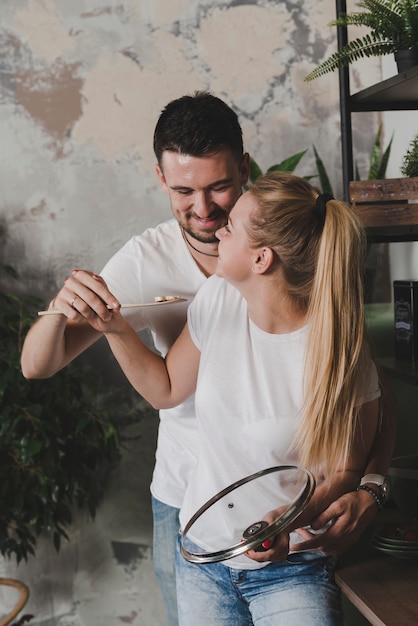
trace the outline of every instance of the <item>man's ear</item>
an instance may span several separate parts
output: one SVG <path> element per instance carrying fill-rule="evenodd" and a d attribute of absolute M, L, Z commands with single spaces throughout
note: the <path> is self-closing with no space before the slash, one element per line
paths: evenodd
<path fill-rule="evenodd" d="M 250 170 L 250 156 L 247 152 L 243 156 L 240 167 L 240 182 L 242 187 L 244 187 L 247 183 L 249 178 Z"/>
<path fill-rule="evenodd" d="M 163 172 L 159 164 L 157 162 L 156 167 L 156 173 L 164 192 L 168 194 L 170 192 L 169 191 Z"/>
<path fill-rule="evenodd" d="M 267 273 L 272 267 L 275 259 L 275 254 L 272 248 L 264 247 L 257 250 L 255 259 L 253 265 L 253 269 L 256 273 L 261 274 Z"/>

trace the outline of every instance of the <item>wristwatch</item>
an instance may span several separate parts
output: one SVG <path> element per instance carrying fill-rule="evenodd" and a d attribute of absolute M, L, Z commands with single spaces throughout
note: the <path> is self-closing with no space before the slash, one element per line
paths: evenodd
<path fill-rule="evenodd" d="M 363 476 L 357 489 L 358 490 L 363 489 L 370 493 L 374 498 L 380 510 L 381 509 L 389 496 L 389 483 L 388 478 L 382 475 L 378 474 L 368 474 Z M 376 490 L 367 485 L 372 484 L 377 485 L 378 489 Z"/>

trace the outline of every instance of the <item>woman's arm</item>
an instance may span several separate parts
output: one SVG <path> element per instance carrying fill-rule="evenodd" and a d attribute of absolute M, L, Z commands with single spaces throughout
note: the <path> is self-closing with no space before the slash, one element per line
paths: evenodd
<path fill-rule="evenodd" d="M 318 486 L 310 503 L 298 522 L 301 527 L 311 522 L 328 506 L 343 494 L 356 490 L 365 468 L 378 430 L 380 402 L 380 397 L 362 405 L 358 418 L 350 458 L 346 466 L 341 468 Z"/>
<path fill-rule="evenodd" d="M 111 349 L 121 368 L 136 391 L 142 396 L 156 409 L 169 408 L 178 405 L 195 391 L 200 358 L 200 353 L 191 339 L 187 324 L 171 348 L 165 359 L 151 351 L 141 340 L 131 326 L 119 313 L 115 312 L 104 333 Z"/>
<path fill-rule="evenodd" d="M 287 531 L 286 535 L 293 530 L 302 529 L 316 519 L 318 515 L 344 494 L 355 490 L 364 471 L 373 443 L 378 425 L 380 400 L 376 399 L 363 405 L 360 412 L 350 459 L 346 467 L 341 468 L 318 485 L 312 498 L 304 511 Z M 281 540 L 276 543 L 274 540 L 271 548 L 265 552 L 259 553 L 251 551 L 247 555 L 259 562 L 281 560 L 286 557 L 282 555 L 286 549 L 286 543 Z M 312 541 L 304 542 L 291 546 L 291 550 L 300 550 L 313 549 Z M 271 523 L 277 516 L 277 511 L 272 511 L 264 518 Z M 319 534 L 313 539 L 317 539 L 321 546 L 321 538 Z"/>
<path fill-rule="evenodd" d="M 291 547 L 297 550 L 304 549 L 320 549 L 329 554 L 339 555 L 356 543 L 378 513 L 378 508 L 375 500 L 370 493 L 364 490 L 357 491 L 353 490 L 336 499 L 312 521 L 312 529 L 317 530 L 322 528 L 332 521 L 332 525 L 322 534 L 314 535 L 305 529 L 300 531 L 305 540 Z M 382 416 L 378 426 L 370 454 L 363 474 L 374 474 L 387 475 L 396 439 L 396 408 L 393 394 L 386 380 L 383 380 L 381 401 L 382 405 Z M 370 485 L 372 489 L 375 485 Z"/>

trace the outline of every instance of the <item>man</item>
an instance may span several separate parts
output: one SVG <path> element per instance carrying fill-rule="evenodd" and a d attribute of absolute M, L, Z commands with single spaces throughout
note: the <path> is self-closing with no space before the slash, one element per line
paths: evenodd
<path fill-rule="evenodd" d="M 226 223 L 227 217 L 249 177 L 249 155 L 243 151 L 242 131 L 235 113 L 221 100 L 205 92 L 198 92 L 193 96 L 185 96 L 169 103 L 158 120 L 154 136 L 154 150 L 158 161 L 156 169 L 163 190 L 168 194 L 174 218 L 133 238 L 108 262 L 100 276 L 76 269 L 48 307 L 60 311 L 61 315 L 44 316 L 36 322 L 27 335 L 22 352 L 22 372 L 28 378 L 45 378 L 53 375 L 101 337 L 88 323 L 97 315 L 107 321 L 112 313 L 107 309 L 119 303 L 152 302 L 158 295 L 174 295 L 186 298 L 188 302 L 158 307 L 128 309 L 126 315 L 136 330 L 150 329 L 156 347 L 164 356 L 184 325 L 187 307 L 199 287 L 216 269 L 218 241 L 214 232 Z M 177 624 L 174 557 L 179 527 L 178 516 L 188 478 L 194 468 L 198 449 L 193 397 L 178 407 L 160 412 L 160 423 L 155 467 L 151 486 L 154 521 L 154 567 L 161 588 L 170 626 Z M 339 552 L 356 540 L 377 510 L 374 495 L 364 490 L 347 494 L 321 514 L 320 525 L 332 518 L 335 524 L 320 538 L 309 538 L 309 545 L 320 547 L 332 553 Z M 387 418 L 378 434 L 366 473 L 386 473 L 392 453 L 394 421 L 389 410 Z M 376 485 L 367 483 L 370 490 L 376 490 Z"/>

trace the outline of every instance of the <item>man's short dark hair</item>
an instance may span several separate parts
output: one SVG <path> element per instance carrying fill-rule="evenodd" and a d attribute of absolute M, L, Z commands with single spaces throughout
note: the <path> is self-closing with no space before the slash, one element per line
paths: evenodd
<path fill-rule="evenodd" d="M 225 102 L 206 91 L 196 91 L 193 96 L 187 95 L 172 101 L 163 109 L 156 126 L 154 134 L 154 152 L 161 167 L 163 151 L 171 151 L 196 157 L 200 157 L 213 154 L 224 148 L 229 148 L 236 159 L 240 164 L 243 154 L 242 130 L 236 114 Z"/>

